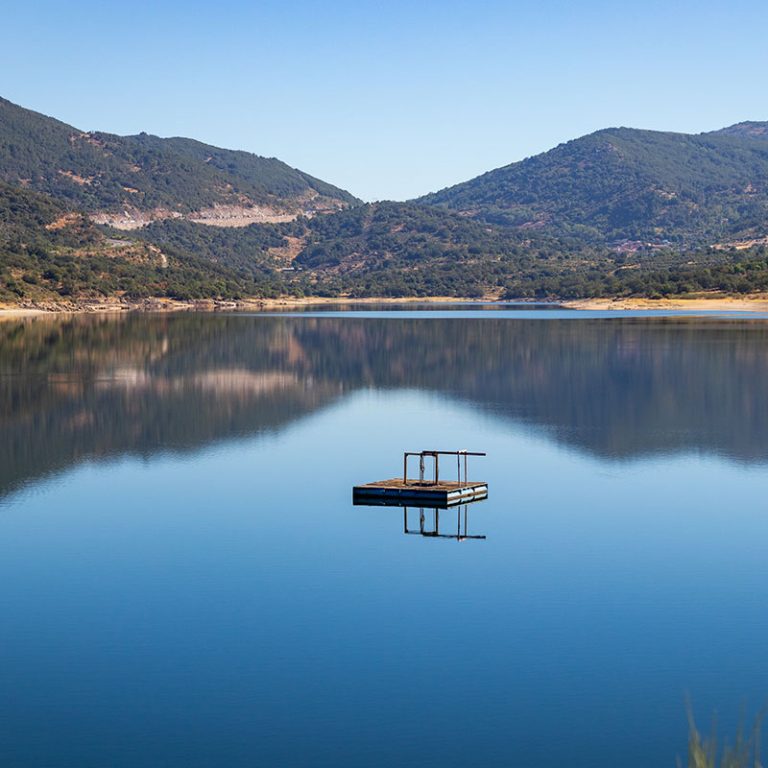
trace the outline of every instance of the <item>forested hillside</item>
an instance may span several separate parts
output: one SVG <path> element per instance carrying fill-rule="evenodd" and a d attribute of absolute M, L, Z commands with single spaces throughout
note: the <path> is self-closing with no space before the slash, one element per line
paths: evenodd
<path fill-rule="evenodd" d="M 669 248 L 628 253 L 586 243 L 572 236 L 554 236 L 545 232 L 510 230 L 471 219 L 439 208 L 397 203 L 377 203 L 309 221 L 304 247 L 294 262 L 305 270 L 301 289 L 308 293 L 347 294 L 354 296 L 502 296 L 506 298 L 578 298 L 602 296 L 665 296 L 705 290 L 743 293 L 768 290 L 768 247 L 761 245 L 742 250 L 705 248 L 680 250 Z"/>
<path fill-rule="evenodd" d="M 411 203 L 382 202 L 364 205 L 345 192 L 274 160 L 212 147 L 190 139 L 86 133 L 0 99 L 0 301 L 37 304 L 116 298 L 131 302 L 149 298 L 226 299 L 292 296 L 582 298 L 600 296 L 663 296 L 705 291 L 744 293 L 768 290 L 768 123 L 746 122 L 700 136 L 623 129 L 606 129 Z"/>
<path fill-rule="evenodd" d="M 155 212 L 159 215 L 188 214 L 217 205 L 248 207 L 254 205 L 265 206 L 277 213 L 298 213 L 319 208 L 331 210 L 357 202 L 352 195 L 272 158 L 260 157 L 246 152 L 225 150 L 182 138 L 165 139 L 143 133 L 136 136 L 120 136 L 99 132 L 85 132 L 0 98 L 0 180 L 50 195 L 67 205 L 91 212 L 120 212 L 127 208 L 142 212 Z"/>
<path fill-rule="evenodd" d="M 602 130 L 559 146 L 548 152 L 489 172 L 471 180 L 422 198 L 418 202 L 460 211 L 488 222 L 514 228 L 538 230 L 552 234 L 567 234 L 585 242 L 614 245 L 630 241 L 681 248 L 766 237 L 768 233 L 768 123 L 745 123 L 720 131 L 697 135 L 657 132 L 622 128 Z"/>
<path fill-rule="evenodd" d="M 150 242 L 124 236 L 114 237 L 92 224 L 84 214 L 69 211 L 49 197 L 0 182 L 0 302 L 42 303 L 114 297 L 136 300 L 150 297 L 193 298 L 230 298 L 280 295 L 285 289 L 279 275 L 265 265 L 238 270 L 205 258 L 193 249 L 163 250 Z"/>

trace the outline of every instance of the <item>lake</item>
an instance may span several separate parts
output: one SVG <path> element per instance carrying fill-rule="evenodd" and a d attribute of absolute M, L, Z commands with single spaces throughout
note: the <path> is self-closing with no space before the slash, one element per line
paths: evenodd
<path fill-rule="evenodd" d="M 448 307 L 435 311 L 316 312 L 264 315 L 211 314 L 44 317 L 0 322 L 0 764 L 20 768 L 276 766 L 487 766 L 623 768 L 671 767 L 687 753 L 686 699 L 706 732 L 715 713 L 722 735 L 768 702 L 768 323 L 752 316 L 582 312 Z M 351 486 L 399 475 L 404 449 L 486 450 L 470 463 L 470 478 L 489 482 L 489 499 L 461 508 L 423 514 L 448 537 L 465 531 L 484 540 L 419 536 L 419 514 L 397 508 L 352 506 Z"/>

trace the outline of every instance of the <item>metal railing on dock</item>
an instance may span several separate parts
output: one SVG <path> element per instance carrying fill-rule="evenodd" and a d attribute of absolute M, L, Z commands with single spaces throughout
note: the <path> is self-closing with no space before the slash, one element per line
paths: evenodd
<path fill-rule="evenodd" d="M 468 482 L 468 456 L 486 456 L 486 452 L 475 452 L 464 450 L 453 451 L 431 450 L 426 451 L 412 452 L 408 451 L 404 452 L 403 469 L 403 485 L 408 485 L 412 484 L 408 477 L 408 458 L 412 456 L 419 456 L 419 478 L 418 482 L 421 486 L 425 484 L 425 459 L 431 457 L 434 461 L 434 474 L 433 485 L 439 484 L 439 456 L 451 456 L 455 455 L 457 458 L 457 477 L 459 486 L 466 486 Z M 463 459 L 463 476 L 464 478 L 462 482 L 462 457 Z"/>

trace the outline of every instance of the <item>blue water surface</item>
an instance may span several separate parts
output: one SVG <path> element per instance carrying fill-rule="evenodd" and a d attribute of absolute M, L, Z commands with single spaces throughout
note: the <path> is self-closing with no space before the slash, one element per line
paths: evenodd
<path fill-rule="evenodd" d="M 523 766 L 527 768 L 672 766 L 687 751 L 686 697 L 705 731 L 714 712 L 722 735 L 768 700 L 768 441 L 768 324 L 724 318 L 585 317 L 578 321 L 547 311 L 480 318 L 453 311 L 449 320 L 438 314 L 159 317 L 42 319 L 0 323 L 0 764 L 23 768 L 273 766 Z M 485 541 L 404 535 L 402 508 L 352 506 L 352 485 L 398 475 L 404 450 L 469 448 L 489 455 L 470 464 L 470 475 L 489 483 L 490 496 L 466 509 L 468 530 Z M 441 533 L 460 531 L 462 509 L 438 512 Z"/>

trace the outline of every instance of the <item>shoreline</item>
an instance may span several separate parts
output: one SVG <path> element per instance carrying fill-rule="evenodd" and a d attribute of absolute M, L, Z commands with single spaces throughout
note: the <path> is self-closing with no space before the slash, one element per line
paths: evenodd
<path fill-rule="evenodd" d="M 319 297 L 251 299 L 237 301 L 152 299 L 139 302 L 93 301 L 84 300 L 25 307 L 11 304 L 0 304 L 0 320 L 63 314 L 114 314 L 162 312 L 256 312 L 327 306 L 364 305 L 395 305 L 473 303 L 495 303 L 540 304 L 544 302 L 530 299 L 501 300 L 497 297 L 467 298 L 444 296 L 427 297 L 385 297 L 379 298 Z M 719 295 L 653 299 L 645 298 L 597 298 L 556 300 L 551 303 L 565 309 L 589 311 L 644 311 L 659 310 L 768 312 L 768 294 L 762 293 L 740 297 Z"/>
<path fill-rule="evenodd" d="M 741 297 L 716 295 L 704 296 L 699 294 L 688 297 L 652 299 L 646 298 L 596 298 L 563 300 L 558 302 L 562 307 L 575 310 L 614 311 L 630 310 L 639 311 L 645 310 L 730 311 L 738 311 L 762 313 L 768 311 L 768 294 L 757 294 Z"/>
<path fill-rule="evenodd" d="M 4 319 L 63 314 L 126 314 L 132 312 L 146 313 L 207 312 L 256 312 L 317 306 L 327 306 L 399 304 L 482 303 L 497 302 L 499 298 L 464 298 L 445 296 L 431 297 L 376 298 L 320 297 L 288 297 L 264 299 L 247 299 L 235 301 L 213 300 L 197 300 L 185 301 L 170 299 L 151 299 L 139 302 L 93 301 L 83 300 L 57 304 L 53 302 L 28 307 L 0 303 L 0 320 Z"/>

